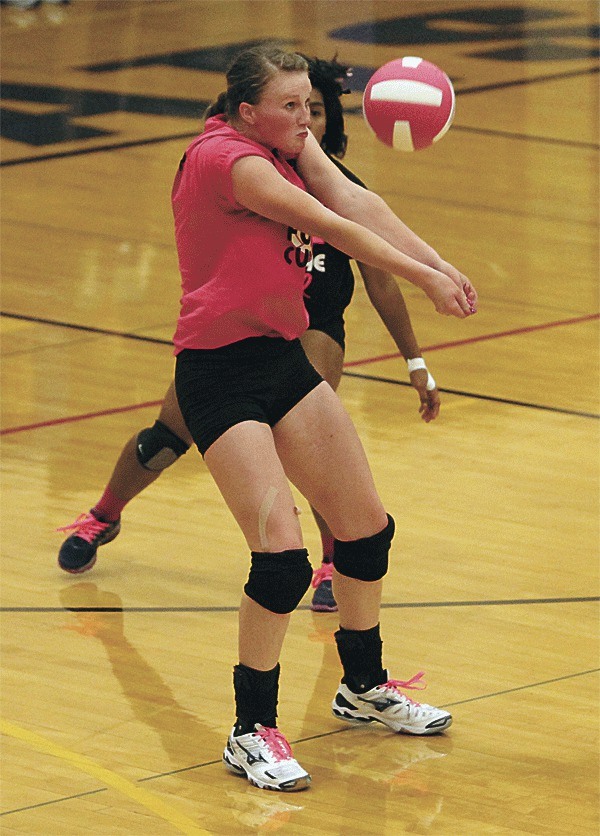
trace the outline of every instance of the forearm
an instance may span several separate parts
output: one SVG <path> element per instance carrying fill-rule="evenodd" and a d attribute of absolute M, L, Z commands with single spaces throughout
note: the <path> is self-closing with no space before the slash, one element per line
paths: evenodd
<path fill-rule="evenodd" d="M 376 233 L 393 246 L 399 249 L 415 260 L 434 268 L 438 269 L 442 262 L 440 255 L 397 217 L 384 200 L 380 196 L 373 192 L 358 188 L 352 191 L 351 198 L 340 202 L 334 209 L 339 214 L 348 219 L 356 222 Z"/>
<path fill-rule="evenodd" d="M 370 300 L 403 357 L 407 360 L 421 356 L 421 351 L 415 335 L 403 295 L 394 278 L 389 274 L 359 263 L 358 266 L 364 281 L 365 287 Z"/>
<path fill-rule="evenodd" d="M 407 363 L 409 371 L 411 384 L 418 393 L 420 404 L 419 412 L 423 420 L 428 423 L 436 418 L 440 409 L 440 400 L 435 381 L 427 369 L 421 357 L 421 351 L 414 333 L 404 298 L 393 276 L 360 263 L 358 266 L 364 281 L 365 287 L 372 303 Z"/>
<path fill-rule="evenodd" d="M 436 280 L 437 275 L 434 268 L 398 249 L 368 227 L 348 219 L 340 219 L 325 225 L 320 229 L 311 231 L 319 235 L 330 244 L 356 260 L 379 270 L 400 276 L 422 289 L 426 289 L 429 283 Z"/>

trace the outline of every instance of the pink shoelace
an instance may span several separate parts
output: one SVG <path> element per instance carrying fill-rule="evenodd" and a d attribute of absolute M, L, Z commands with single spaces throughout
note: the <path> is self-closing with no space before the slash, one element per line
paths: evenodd
<path fill-rule="evenodd" d="M 316 588 L 324 581 L 332 581 L 333 563 L 322 563 L 320 567 L 313 571 L 313 576 L 311 584 L 312 588 Z"/>
<path fill-rule="evenodd" d="M 397 690 L 401 689 L 414 690 L 423 690 L 428 686 L 422 680 L 425 675 L 425 671 L 421 671 L 413 676 L 410 680 L 404 681 L 390 679 L 380 687 L 384 688 L 388 687 Z M 403 696 L 411 703 L 417 707 L 421 704 L 404 695 Z"/>
<path fill-rule="evenodd" d="M 416 690 L 423 690 L 428 686 L 422 680 L 425 675 L 425 671 L 421 671 L 413 676 L 410 680 L 406 681 L 394 680 L 389 680 L 386 682 L 384 687 L 388 687 Z"/>
<path fill-rule="evenodd" d="M 55 529 L 59 532 L 76 531 L 77 535 L 86 541 L 91 543 L 97 535 L 103 532 L 109 524 L 98 520 L 91 514 L 80 514 L 74 522 L 66 526 Z"/>
<path fill-rule="evenodd" d="M 279 762 L 292 758 L 292 753 L 290 745 L 282 733 L 278 729 L 264 726 L 259 726 L 254 733 L 263 740 L 269 749 L 274 758 Z"/>

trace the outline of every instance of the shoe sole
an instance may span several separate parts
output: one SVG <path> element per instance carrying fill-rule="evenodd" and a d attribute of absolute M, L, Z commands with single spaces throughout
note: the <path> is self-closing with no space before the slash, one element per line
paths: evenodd
<path fill-rule="evenodd" d="M 311 604 L 310 609 L 315 612 L 337 612 L 338 608 L 337 604 L 332 606 L 324 604 Z"/>
<path fill-rule="evenodd" d="M 351 724 L 358 725 L 374 722 L 373 718 L 359 716 L 355 716 L 341 710 L 333 709 L 332 708 L 332 712 L 335 717 Z"/>
<path fill-rule="evenodd" d="M 278 786 L 272 786 L 255 778 L 247 773 L 245 769 L 225 750 L 223 754 L 223 763 L 230 772 L 240 777 L 246 777 L 250 784 L 260 789 L 282 792 L 294 792 L 301 791 L 308 788 L 311 783 L 311 776 L 307 774 L 304 778 L 300 778 L 284 787 Z"/>
<path fill-rule="evenodd" d="M 442 733 L 452 724 L 452 716 L 448 715 L 447 720 L 444 724 L 431 729 L 422 729 L 416 730 L 415 728 L 403 727 L 396 729 L 386 723 L 381 719 L 376 717 L 372 717 L 355 716 L 347 712 L 331 708 L 332 712 L 335 717 L 351 724 L 358 725 L 373 722 L 378 722 L 395 732 L 399 734 L 409 734 L 415 736 L 429 736 Z"/>
<path fill-rule="evenodd" d="M 227 769 L 234 774 L 241 776 L 247 777 L 245 770 L 238 763 L 233 761 L 226 751 L 224 752 L 222 760 Z"/>
<path fill-rule="evenodd" d="M 89 570 L 93 567 L 96 562 L 97 556 L 95 553 L 94 556 L 88 563 L 81 567 L 77 568 L 68 568 L 64 566 L 58 561 L 59 567 L 64 571 L 71 574 L 80 574 L 85 572 Z"/>

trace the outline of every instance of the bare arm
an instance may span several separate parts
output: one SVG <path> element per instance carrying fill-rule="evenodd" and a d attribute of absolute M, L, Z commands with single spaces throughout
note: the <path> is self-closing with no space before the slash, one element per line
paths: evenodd
<path fill-rule="evenodd" d="M 400 220 L 380 196 L 359 186 L 348 179 L 329 159 L 311 134 L 307 140 L 305 147 L 298 159 L 298 170 L 310 193 L 325 205 L 342 216 L 355 221 L 375 232 L 388 242 L 416 260 L 443 273 L 453 280 L 466 294 L 471 308 L 475 310 L 477 306 L 477 294 L 467 277 L 445 260 L 430 246 Z"/>
<path fill-rule="evenodd" d="M 256 156 L 248 156 L 235 161 L 232 170 L 233 189 L 237 201 L 253 212 L 277 222 L 321 237 L 333 246 L 357 260 L 386 271 L 402 276 L 423 290 L 433 302 L 438 312 L 462 318 L 470 314 L 469 304 L 462 289 L 444 274 L 412 258 L 383 239 L 374 232 L 358 223 L 343 217 L 325 206 L 314 197 L 285 180 L 266 159 Z"/>
<path fill-rule="evenodd" d="M 369 299 L 392 337 L 402 355 L 406 360 L 421 357 L 421 351 L 414 333 L 404 298 L 393 276 L 388 273 L 358 262 L 358 267 L 362 276 Z M 436 418 L 440 409 L 440 400 L 437 388 L 427 390 L 428 374 L 426 369 L 419 369 L 410 373 L 411 383 L 419 395 L 420 405 L 419 411 L 424 421 L 428 422 Z"/>

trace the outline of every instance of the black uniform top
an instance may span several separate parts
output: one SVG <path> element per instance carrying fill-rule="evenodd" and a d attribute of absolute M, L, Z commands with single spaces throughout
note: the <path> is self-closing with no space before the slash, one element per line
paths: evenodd
<path fill-rule="evenodd" d="M 327 334 L 345 350 L 345 336 L 344 311 L 351 301 L 354 289 L 354 278 L 350 263 L 350 257 L 325 242 L 316 242 L 313 238 L 313 259 L 309 268 L 312 278 L 305 292 L 305 304 L 310 320 L 309 329 L 320 330 Z M 366 189 L 364 183 L 338 160 L 330 156 L 331 160 L 341 172 L 353 182 Z"/>

